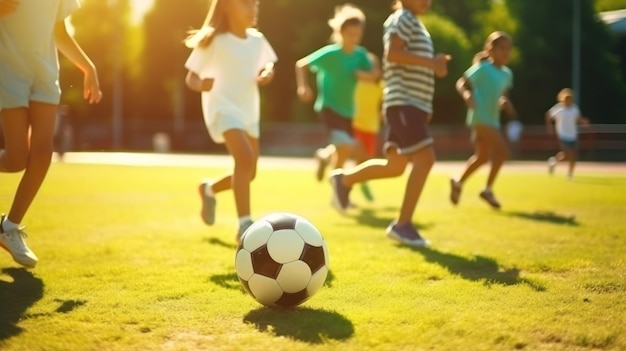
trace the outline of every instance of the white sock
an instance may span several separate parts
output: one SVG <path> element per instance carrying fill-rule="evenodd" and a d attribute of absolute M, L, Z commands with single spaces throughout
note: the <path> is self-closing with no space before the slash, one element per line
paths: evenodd
<path fill-rule="evenodd" d="M 486 186 L 484 189 L 485 192 L 491 192 L 492 191 L 490 187 Z"/>
<path fill-rule="evenodd" d="M 205 195 L 210 197 L 214 197 L 215 195 L 215 194 L 212 188 L 212 184 L 211 184 L 207 182 L 205 188 Z"/>
<path fill-rule="evenodd" d="M 239 225 L 243 225 L 245 223 L 249 221 L 251 221 L 251 217 L 252 216 L 249 215 L 245 216 L 239 217 Z"/>
<path fill-rule="evenodd" d="M 2 223 L 2 227 L 4 231 L 9 231 L 16 228 L 19 228 L 19 223 L 15 223 L 11 221 L 7 218 L 5 217 L 4 221 Z"/>

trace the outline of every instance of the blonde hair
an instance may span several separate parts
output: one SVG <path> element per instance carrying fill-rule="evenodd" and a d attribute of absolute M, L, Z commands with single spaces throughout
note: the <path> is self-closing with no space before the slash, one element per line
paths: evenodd
<path fill-rule="evenodd" d="M 490 34 L 487 38 L 484 45 L 483 50 L 479 52 L 475 55 L 473 59 L 473 63 L 477 63 L 489 59 L 490 55 L 490 51 L 501 42 L 505 40 L 512 43 L 512 38 L 506 32 L 500 31 L 495 31 Z"/>
<path fill-rule="evenodd" d="M 573 90 L 569 88 L 564 88 L 558 93 L 557 97 L 557 101 L 560 102 L 566 101 L 565 100 L 565 98 L 568 97 L 568 96 L 573 98 L 574 94 Z"/>
<path fill-rule="evenodd" d="M 208 47 L 217 34 L 228 32 L 229 28 L 224 4 L 226 0 L 211 0 L 209 10 L 201 28 L 196 30 L 189 31 L 189 35 L 184 41 L 185 45 L 190 48 L 201 47 Z"/>
<path fill-rule="evenodd" d="M 365 16 L 362 10 L 356 6 L 350 3 L 346 3 L 335 7 L 334 17 L 327 21 L 333 31 L 330 40 L 335 43 L 340 43 L 342 40 L 341 32 L 348 26 L 356 25 L 363 26 L 365 22 Z"/>
<path fill-rule="evenodd" d="M 403 7 L 402 1 L 400 0 L 395 0 L 392 5 L 392 10 L 397 10 Z"/>

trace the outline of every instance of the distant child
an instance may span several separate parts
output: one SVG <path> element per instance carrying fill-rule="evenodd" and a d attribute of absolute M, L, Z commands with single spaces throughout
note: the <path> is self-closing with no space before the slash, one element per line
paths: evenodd
<path fill-rule="evenodd" d="M 358 80 L 355 91 L 355 112 L 353 122 L 353 131 L 356 143 L 353 158 L 358 164 L 377 156 L 378 152 L 377 148 L 382 119 L 381 113 L 383 84 L 381 80 L 372 81 L 364 80 Z M 373 201 L 374 197 L 369 187 L 367 182 L 360 183 L 361 191 L 367 200 Z M 368 56 L 373 65 L 374 70 L 381 71 L 381 66 L 380 59 L 374 54 L 370 52 Z"/>
<path fill-rule="evenodd" d="M 204 121 L 210 136 L 216 143 L 225 143 L 228 151 L 234 160 L 234 171 L 214 181 L 203 181 L 199 186 L 199 191 L 202 201 L 201 217 L 208 226 L 215 222 L 216 194 L 229 189 L 233 189 L 239 224 L 235 239 L 239 241 L 243 233 L 252 223 L 250 207 L 250 185 L 256 174 L 259 151 L 260 117 L 260 99 L 258 86 L 266 85 L 272 80 L 274 73 L 273 67 L 277 57 L 271 46 L 262 33 L 252 28 L 256 23 L 258 12 L 258 0 L 213 0 L 202 28 L 186 38 L 186 46 L 194 48 L 185 65 L 188 70 L 186 81 L 188 88 L 201 93 Z"/>
<path fill-rule="evenodd" d="M 352 155 L 354 148 L 354 141 L 352 127 L 352 122 L 354 114 L 354 94 L 357 80 L 378 80 L 380 73 L 372 70 L 372 64 L 368 58 L 367 50 L 359 45 L 363 35 L 365 20 L 365 16 L 360 9 L 350 4 L 336 6 L 334 17 L 328 22 L 333 31 L 331 39 L 333 43 L 325 46 L 297 61 L 295 67 L 298 97 L 304 102 L 310 102 L 313 98 L 313 91 L 309 85 L 308 78 L 309 71 L 316 73 L 318 94 L 314 105 L 314 109 L 329 131 L 330 137 L 330 145 L 323 149 L 316 150 L 316 158 L 319 163 L 317 178 L 321 181 L 324 176 L 324 169 L 332 157 L 333 168 L 342 167 L 345 161 Z"/>
<path fill-rule="evenodd" d="M 549 174 L 553 174 L 557 161 L 569 160 L 568 179 L 572 179 L 574 170 L 578 156 L 577 146 L 578 132 L 577 124 L 585 126 L 589 126 L 589 120 L 582 116 L 578 107 L 573 100 L 573 91 L 567 88 L 560 91 L 557 97 L 557 103 L 549 110 L 546 113 L 545 119 L 547 128 L 550 134 L 555 134 L 554 124 L 556 124 L 556 133 L 560 142 L 561 150 L 555 155 L 548 159 Z"/>
<path fill-rule="evenodd" d="M 501 205 L 494 195 L 492 189 L 500 168 L 508 157 L 508 151 L 506 142 L 500 130 L 500 111 L 506 112 L 511 118 L 515 118 L 515 109 L 506 94 L 512 86 L 512 72 L 506 65 L 510 60 L 510 55 L 512 48 L 512 39 L 506 33 L 498 31 L 490 34 L 485 43 L 484 50 L 476 55 L 473 64 L 457 82 L 456 87 L 468 107 L 467 123 L 472 130 L 472 136 L 475 147 L 474 155 L 469 158 L 464 172 L 459 180 L 451 179 L 451 190 L 450 199 L 454 205 L 458 204 L 463 184 L 478 168 L 491 160 L 491 167 L 485 188 L 480 194 L 481 198 L 494 208 L 499 209 Z"/>
<path fill-rule="evenodd" d="M 417 16 L 426 13 L 431 4 L 431 0 L 404 0 L 395 2 L 394 11 L 386 20 L 384 26 L 384 48 L 383 67 L 385 84 L 383 102 L 384 119 L 387 126 L 384 148 L 386 152 L 386 159 L 371 159 L 348 170 L 337 169 L 331 176 L 335 207 L 344 212 L 350 204 L 349 193 L 354 184 L 374 179 L 397 177 L 403 175 L 408 163 L 412 164 L 405 190 L 399 217 L 385 229 L 389 237 L 405 245 L 420 247 L 429 245 L 412 224 L 412 218 L 427 177 L 435 161 L 432 138 L 429 134 L 428 127 L 432 112 L 432 102 L 435 84 L 435 76 L 440 77 L 447 75 L 447 64 L 450 59 L 449 55 L 435 54 L 430 34 Z"/>
<path fill-rule="evenodd" d="M 57 49 L 84 73 L 83 97 L 91 103 L 98 103 L 102 98 L 95 66 L 72 37 L 67 32 L 65 20 L 79 5 L 76 0 L 58 0 L 36 1 L 0 0 L 0 117 L 4 133 L 5 149 L 0 151 L 0 172 L 16 173 L 23 172 L 8 215 L 2 215 L 0 222 L 0 246 L 8 251 L 17 263 L 33 269 L 39 260 L 23 240 L 27 236 L 20 224 L 42 185 L 50 165 L 53 152 L 53 138 L 56 124 L 55 119 L 60 98 L 58 58 Z"/>

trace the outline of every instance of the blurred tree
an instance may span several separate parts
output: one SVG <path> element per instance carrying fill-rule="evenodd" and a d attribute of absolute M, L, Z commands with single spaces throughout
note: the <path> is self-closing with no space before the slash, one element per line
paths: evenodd
<path fill-rule="evenodd" d="M 526 123 L 542 123 L 545 112 L 555 101 L 557 92 L 564 87 L 572 87 L 572 54 L 573 0 L 531 1 L 506 0 L 510 13 L 514 14 L 519 25 L 514 35 L 515 44 L 521 53 L 519 63 L 513 66 L 515 74 L 514 80 L 513 99 L 520 113 L 520 118 Z M 593 5 L 593 0 L 581 0 L 581 87 L 579 104 L 583 112 L 595 123 L 626 123 L 626 88 L 620 72 L 616 56 L 613 52 L 615 41 L 605 25 L 597 19 Z"/>
<path fill-rule="evenodd" d="M 80 124 L 88 122 L 82 117 L 88 114 L 89 120 L 107 124 L 112 124 L 114 88 L 116 77 L 113 73 L 118 69 L 121 74 L 117 83 L 124 86 L 132 81 L 134 69 L 137 65 L 137 52 L 135 48 L 140 46 L 141 39 L 136 30 L 129 25 L 130 5 L 129 0 L 84 0 L 81 7 L 72 15 L 70 29 L 75 31 L 75 38 L 94 62 L 97 68 L 104 97 L 100 104 L 91 106 L 83 102 L 82 94 L 83 84 L 83 74 L 61 55 L 60 61 L 61 67 L 61 87 L 63 91 L 62 103 L 71 105 L 76 123 Z"/>
<path fill-rule="evenodd" d="M 456 124 L 463 123 L 464 119 L 465 111 L 464 103 L 456 91 L 455 87 L 456 81 L 470 65 L 474 53 L 470 49 L 471 45 L 463 30 L 457 26 L 450 20 L 437 14 L 429 14 L 422 17 L 423 22 L 431 34 L 435 52 L 448 54 L 452 56 L 452 60 L 448 63 L 448 74 L 445 78 L 437 79 L 434 99 L 433 104 L 434 111 L 432 123 L 437 124 Z"/>
<path fill-rule="evenodd" d="M 135 97 L 138 108 L 137 115 L 143 119 L 151 119 L 171 121 L 173 130 L 177 133 L 183 133 L 186 118 L 200 118 L 201 114 L 199 95 L 187 89 L 184 83 L 186 72 L 184 64 L 191 50 L 185 47 L 183 43 L 188 31 L 200 27 L 208 12 L 208 2 L 204 0 L 187 0 L 184 7 L 180 2 L 168 0 L 155 0 L 152 8 L 146 15 L 144 19 L 144 32 L 145 48 L 141 57 L 142 66 L 141 71 L 140 88 Z"/>

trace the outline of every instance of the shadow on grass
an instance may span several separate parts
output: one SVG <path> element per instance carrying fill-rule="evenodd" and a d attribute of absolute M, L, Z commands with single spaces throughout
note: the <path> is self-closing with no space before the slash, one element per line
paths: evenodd
<path fill-rule="evenodd" d="M 356 215 L 354 217 L 359 224 L 365 225 L 370 227 L 379 228 L 386 228 L 396 217 L 380 217 L 376 215 L 382 210 L 378 209 L 361 209 L 359 213 Z M 421 224 L 417 223 L 416 226 L 419 230 L 426 230 L 431 228 L 433 226 L 430 224 Z M 383 211 L 392 211 L 396 212 L 399 210 L 396 208 L 387 208 Z"/>
<path fill-rule="evenodd" d="M 544 222 L 561 225 L 575 226 L 579 226 L 580 224 L 574 216 L 566 216 L 560 215 L 550 211 L 538 211 L 532 212 L 515 211 L 511 212 L 503 212 L 503 214 L 513 217 L 516 217 L 536 221 L 540 222 Z"/>
<path fill-rule="evenodd" d="M 206 238 L 202 240 L 212 245 L 221 246 L 225 248 L 232 249 L 234 249 L 233 250 L 237 248 L 237 245 L 233 242 L 226 242 L 218 238 Z"/>
<path fill-rule="evenodd" d="M 18 325 L 27 309 L 43 297 L 44 285 L 42 280 L 36 277 L 26 269 L 20 268 L 6 268 L 1 271 L 12 278 L 12 282 L 0 281 L 0 341 L 8 339 L 21 333 L 22 329 Z"/>
<path fill-rule="evenodd" d="M 472 258 L 468 258 L 448 253 L 441 252 L 430 248 L 410 248 L 411 250 L 421 253 L 428 262 L 436 263 L 445 268 L 451 273 L 471 281 L 483 281 L 486 286 L 495 285 L 503 285 L 508 286 L 513 285 L 526 284 L 534 290 L 539 292 L 546 291 L 546 287 L 541 284 L 519 276 L 520 270 L 516 268 L 506 269 L 502 269 L 494 258 L 482 256 L 476 256 Z"/>
<path fill-rule="evenodd" d="M 210 281 L 226 289 L 241 290 L 243 291 L 243 289 L 236 273 L 232 272 L 233 273 L 221 274 L 215 274 L 210 277 Z M 330 272 L 329 270 L 324 286 L 328 287 L 332 287 L 332 283 L 335 278 L 331 270 Z"/>
<path fill-rule="evenodd" d="M 284 337 L 312 344 L 321 344 L 329 340 L 340 341 L 349 339 L 354 333 L 354 326 L 350 320 L 336 312 L 299 307 L 291 310 L 282 310 L 263 307 L 247 313 L 243 320 L 246 323 L 253 324 L 261 332 L 270 333 L 279 337 Z"/>

